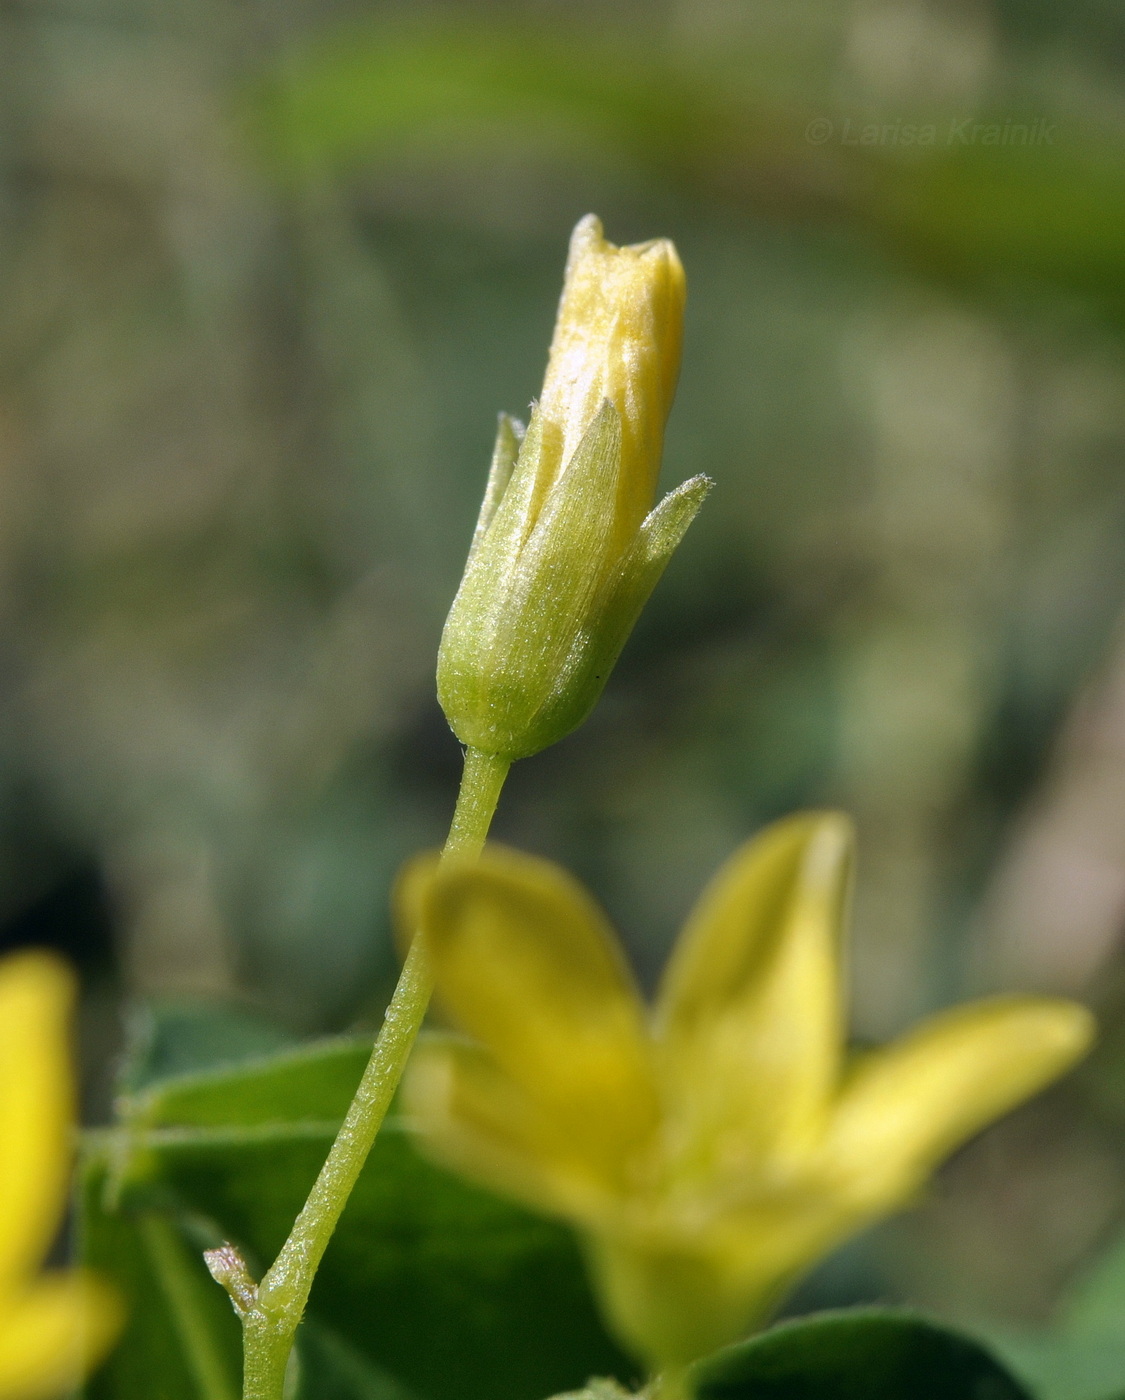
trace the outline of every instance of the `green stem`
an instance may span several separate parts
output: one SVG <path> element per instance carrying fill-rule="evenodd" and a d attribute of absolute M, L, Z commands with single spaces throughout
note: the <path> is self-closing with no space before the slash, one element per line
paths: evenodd
<path fill-rule="evenodd" d="M 448 836 L 442 852 L 442 861 L 452 858 L 474 859 L 481 853 L 510 765 L 510 760 L 469 748 L 465 750 L 463 773 L 458 797 Z"/>
<path fill-rule="evenodd" d="M 282 1400 L 285 1390 L 285 1379 L 296 1328 L 291 1329 L 282 1322 L 275 1323 L 265 1316 L 260 1308 L 255 1308 L 242 1317 L 243 1333 L 243 1400 Z"/>
<path fill-rule="evenodd" d="M 415 936 L 362 1079 L 324 1165 L 279 1255 L 258 1286 L 255 1304 L 243 1314 L 244 1371 L 243 1400 L 281 1400 L 286 1365 L 317 1268 L 390 1105 L 426 1011 L 433 985 L 419 940 Z M 509 761 L 468 748 L 457 805 L 441 859 L 475 860 L 482 849 L 509 766 Z"/>

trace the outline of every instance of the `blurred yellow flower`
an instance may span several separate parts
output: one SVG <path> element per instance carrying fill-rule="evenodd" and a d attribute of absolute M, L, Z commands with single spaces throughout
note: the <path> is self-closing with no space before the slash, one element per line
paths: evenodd
<path fill-rule="evenodd" d="M 74 1115 L 68 1024 L 74 1001 L 74 980 L 64 964 L 50 954 L 36 951 L 12 955 L 0 962 L 0 1400 L 34 1400 L 63 1393 L 74 1386 L 107 1349 L 120 1326 L 121 1310 L 116 1294 L 100 1280 L 76 1269 L 43 1274 L 40 1267 L 59 1227 L 67 1201 Z"/>
<path fill-rule="evenodd" d="M 853 839 L 849 820 L 832 813 L 798 815 L 769 828 L 737 852 L 703 896 L 675 949 L 651 1013 L 643 1007 L 607 921 L 580 886 L 553 864 L 491 846 L 475 867 L 419 858 L 406 869 L 398 896 L 404 928 L 421 928 L 435 975 L 440 1007 L 468 1039 L 435 1035 L 419 1046 L 406 1083 L 407 1112 L 436 1155 L 465 1174 L 578 1226 L 605 1310 L 620 1338 L 655 1368 L 672 1372 L 743 1333 L 769 1310 L 798 1273 L 852 1231 L 910 1200 L 945 1154 L 1065 1070 L 1089 1046 L 1094 1026 L 1089 1012 L 1070 1002 L 1027 997 L 995 997 L 936 1015 L 890 1047 L 849 1059 L 841 1004 L 839 942 L 846 910 Z"/>
<path fill-rule="evenodd" d="M 664 434 L 679 369 L 685 294 L 684 268 L 667 238 L 619 248 L 605 240 L 599 220 L 589 214 L 573 230 L 542 395 L 526 428 L 503 414 L 484 500 L 459 591 L 446 622 L 438 658 L 438 695 L 452 729 L 466 746 L 509 760 L 535 753 L 579 725 L 593 707 L 642 607 L 710 489 L 705 476 L 686 481 L 653 509 Z"/>

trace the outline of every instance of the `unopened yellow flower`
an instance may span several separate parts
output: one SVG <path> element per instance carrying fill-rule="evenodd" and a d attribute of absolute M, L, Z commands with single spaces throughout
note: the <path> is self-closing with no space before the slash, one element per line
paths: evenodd
<path fill-rule="evenodd" d="M 606 241 L 598 218 L 588 215 L 577 224 L 571 238 L 561 299 L 538 410 L 542 443 L 537 472 L 538 495 L 544 496 L 574 455 L 605 403 L 609 402 L 620 421 L 622 467 L 612 513 L 622 544 L 636 531 L 653 504 L 661 459 L 664 431 L 679 374 L 686 289 L 684 271 L 674 245 L 666 238 L 620 248 Z"/>
<path fill-rule="evenodd" d="M 696 476 L 653 507 L 665 425 L 678 375 L 685 291 L 683 270 L 673 244 L 665 239 L 619 248 L 605 241 L 599 220 L 587 215 L 574 230 L 542 394 L 526 428 L 502 414 L 486 493 L 461 585 L 444 629 L 438 664 L 438 695 L 454 733 L 469 747 L 510 760 L 536 752 L 576 727 L 589 714 L 641 609 L 707 493 L 709 480 Z"/>
<path fill-rule="evenodd" d="M 471 1177 L 578 1226 L 608 1318 L 623 1341 L 658 1369 L 675 1370 L 744 1333 L 815 1258 L 865 1223 L 907 1202 L 946 1153 L 1069 1067 L 1091 1042 L 1092 1017 L 1076 1003 L 1028 997 L 997 997 L 940 1013 L 888 1048 L 849 1059 L 841 1003 L 839 944 L 848 891 L 853 832 L 840 814 L 807 814 L 775 824 L 736 853 L 704 894 L 675 949 L 651 1012 L 642 1005 L 604 915 L 561 868 L 494 846 L 473 866 L 415 860 L 400 883 L 400 912 L 406 927 L 422 929 L 444 1011 L 468 1038 L 432 1037 L 419 1047 L 405 1085 L 408 1113 L 436 1155 Z"/>
<path fill-rule="evenodd" d="M 120 1326 L 121 1310 L 116 1294 L 100 1280 L 80 1270 L 39 1272 L 60 1224 L 67 1200 L 74 1116 L 68 1025 L 74 998 L 73 977 L 59 960 L 43 951 L 11 955 L 0 962 L 0 1400 L 36 1400 L 69 1391 L 105 1352 Z"/>

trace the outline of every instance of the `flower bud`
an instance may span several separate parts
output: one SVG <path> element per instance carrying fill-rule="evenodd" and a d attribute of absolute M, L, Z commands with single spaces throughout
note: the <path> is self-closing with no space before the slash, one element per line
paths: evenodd
<path fill-rule="evenodd" d="M 527 428 L 502 414 L 485 497 L 460 588 L 447 620 L 438 659 L 438 696 L 456 736 L 469 747 L 510 759 L 528 756 L 563 737 L 588 716 L 642 607 L 712 484 L 702 475 L 685 483 L 652 509 L 664 430 L 679 369 L 685 279 L 676 251 L 668 239 L 619 248 L 605 241 L 598 219 L 587 215 L 574 230 L 543 390 Z"/>

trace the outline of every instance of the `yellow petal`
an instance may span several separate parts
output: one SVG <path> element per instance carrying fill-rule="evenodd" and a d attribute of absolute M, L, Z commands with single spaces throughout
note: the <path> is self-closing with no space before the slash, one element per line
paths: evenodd
<path fill-rule="evenodd" d="M 393 938 L 399 959 L 405 961 L 414 938 L 421 926 L 423 902 L 441 856 L 438 851 L 427 851 L 418 854 L 401 867 L 396 877 L 391 897 L 393 920 Z"/>
<path fill-rule="evenodd" d="M 778 944 L 807 865 L 810 847 L 821 831 L 828 832 L 835 850 L 851 844 L 850 822 L 843 814 L 810 812 L 775 822 L 739 848 L 714 877 L 693 909 L 665 970 L 658 998 L 658 1015 L 662 1026 L 671 1033 L 684 1034 L 744 998 L 747 989 L 757 981 L 765 964 L 776 955 Z"/>
<path fill-rule="evenodd" d="M 551 463 L 551 479 L 566 467 L 605 399 L 620 414 L 622 438 L 618 524 L 622 541 L 632 536 L 653 504 L 666 422 L 679 370 L 686 283 L 683 269 L 673 244 L 665 238 L 620 248 L 605 240 L 599 220 L 591 214 L 580 221 L 572 234 L 562 295 L 539 407 L 544 435 L 544 464 Z M 540 499 L 545 497 L 550 478 L 539 483 Z"/>
<path fill-rule="evenodd" d="M 785 1290 L 834 1238 L 814 1200 L 763 1208 L 733 1231 L 721 1223 L 715 1230 L 692 1237 L 660 1239 L 659 1234 L 590 1232 L 585 1240 L 596 1287 L 611 1327 L 626 1347 L 648 1361 L 654 1371 L 682 1366 L 739 1338 L 765 1319 Z"/>
<path fill-rule="evenodd" d="M 588 1155 L 608 1163 L 621 1162 L 655 1127 L 657 1105 L 642 1007 L 608 923 L 579 885 L 554 864 L 490 845 L 475 865 L 440 864 L 431 856 L 412 863 L 401 885 L 400 906 L 406 916 L 417 916 L 434 975 L 438 1002 L 455 1024 L 488 1049 L 497 1066 L 561 1131 L 584 1144 Z"/>
<path fill-rule="evenodd" d="M 756 1319 L 757 1304 L 763 1301 L 761 1292 L 742 1278 L 730 1279 L 721 1264 L 703 1248 L 662 1248 L 659 1243 L 595 1234 L 585 1239 L 587 1257 L 602 1310 L 613 1332 L 629 1351 L 643 1359 L 653 1372 L 677 1369 L 742 1336 Z"/>
<path fill-rule="evenodd" d="M 46 1277 L 24 1294 L 0 1297 L 0 1400 L 46 1400 L 70 1390 L 103 1356 L 119 1330 L 123 1313 L 117 1294 L 102 1282 L 78 1271 Z"/>
<path fill-rule="evenodd" d="M 543 1212 L 561 1215 L 573 1221 L 594 1222 L 612 1210 L 614 1178 L 623 1164 L 590 1158 L 587 1141 L 548 1114 L 500 1069 L 484 1048 L 448 1036 L 426 1035 L 419 1040 L 403 1082 L 403 1104 L 408 1123 L 429 1150 L 447 1166 L 477 1182 Z"/>
<path fill-rule="evenodd" d="M 842 1034 L 838 968 L 840 933 L 850 881 L 853 833 L 846 816 L 814 812 L 778 822 L 741 849 L 722 870 L 691 917 L 666 973 L 658 1003 L 658 1025 L 666 1051 L 664 1068 L 676 1106 L 684 1165 L 699 1170 L 739 1170 L 774 1153 L 787 1157 L 805 1150 L 820 1130 L 838 1071 Z"/>
<path fill-rule="evenodd" d="M 73 1090 L 69 1054 L 68 1024 L 75 992 L 72 975 L 60 960 L 44 951 L 15 954 L 0 962 L 0 1296 L 37 1267 L 50 1244 L 64 1208 L 69 1170 Z"/>
<path fill-rule="evenodd" d="M 826 1147 L 828 1165 L 846 1179 L 853 1198 L 872 1203 L 877 1210 L 909 1196 L 941 1159 L 983 1127 L 1061 1075 L 1087 1051 L 1095 1032 L 1094 1018 L 1084 1007 L 1064 1000 L 998 996 L 936 1015 L 894 1045 L 861 1061 L 840 1095 Z"/>

